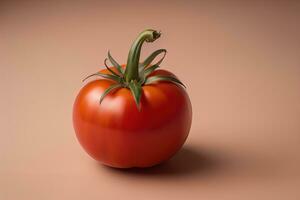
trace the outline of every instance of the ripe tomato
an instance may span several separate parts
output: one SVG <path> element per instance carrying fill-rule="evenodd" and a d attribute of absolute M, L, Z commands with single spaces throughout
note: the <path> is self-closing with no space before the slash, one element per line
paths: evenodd
<path fill-rule="evenodd" d="M 142 167 L 149 167 L 168 159 L 178 151 L 184 143 L 188 135 L 191 126 L 192 116 L 192 110 L 189 98 L 184 88 L 180 85 L 181 83 L 172 73 L 165 70 L 149 70 L 147 76 L 140 70 L 136 76 L 130 77 L 127 73 L 132 66 L 130 62 L 127 62 L 127 68 L 119 66 L 109 53 L 109 58 L 116 67 L 109 67 L 95 74 L 105 78 L 104 79 L 94 80 L 85 85 L 80 91 L 75 101 L 73 109 L 73 123 L 77 138 L 82 146 L 90 156 L 106 165 L 119 168 Z M 146 70 L 150 68 L 149 63 L 160 53 L 158 52 L 148 60 L 142 68 Z M 152 30 L 145 30 L 141 35 L 146 32 L 155 39 L 159 37 L 157 32 Z M 140 54 L 140 47 L 133 46 Z M 137 40 L 142 40 L 139 36 Z M 118 75 L 120 79 L 115 79 Z"/>

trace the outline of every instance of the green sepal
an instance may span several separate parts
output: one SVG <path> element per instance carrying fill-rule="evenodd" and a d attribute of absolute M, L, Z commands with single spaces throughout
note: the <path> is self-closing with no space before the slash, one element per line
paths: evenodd
<path fill-rule="evenodd" d="M 112 85 L 105 90 L 104 92 L 101 96 L 99 103 L 101 104 L 101 103 L 106 95 L 107 95 L 114 90 L 118 88 L 123 87 L 122 84 L 116 84 Z"/>
<path fill-rule="evenodd" d="M 133 96 L 138 109 L 139 111 L 140 109 L 140 102 L 142 91 L 142 89 L 141 84 L 133 80 L 128 84 L 128 86 Z"/>
<path fill-rule="evenodd" d="M 143 85 L 146 79 L 145 70 L 141 70 L 140 72 L 139 70 L 139 79 L 138 84 L 139 82 L 142 86 Z"/>
<path fill-rule="evenodd" d="M 171 82 L 178 85 L 183 86 L 185 89 L 185 85 L 178 79 L 172 76 L 156 75 L 154 76 L 152 76 L 146 79 L 145 84 L 151 84 L 156 82 L 163 81 Z"/>
<path fill-rule="evenodd" d="M 120 82 L 123 80 L 118 76 L 111 74 L 105 74 L 98 72 L 93 74 L 92 74 L 88 76 L 82 80 L 83 82 L 89 78 L 95 76 L 101 76 L 103 78 L 107 79 L 112 80 L 119 83 Z"/>
<path fill-rule="evenodd" d="M 104 64 L 107 70 L 109 70 L 112 74 L 121 78 L 123 75 L 124 74 L 118 74 L 108 67 L 106 63 L 107 59 L 107 57 L 104 61 Z"/>
<path fill-rule="evenodd" d="M 120 64 L 118 64 L 116 60 L 111 56 L 110 51 L 108 51 L 108 58 L 114 67 L 116 67 L 116 69 L 120 72 L 118 73 L 123 74 L 124 73 L 122 67 L 121 68 Z"/>
<path fill-rule="evenodd" d="M 158 65 L 153 65 L 149 67 L 144 70 L 144 74 L 146 78 L 148 75 L 149 75 L 158 68 L 161 66 Z"/>
<path fill-rule="evenodd" d="M 139 68 L 142 68 L 143 69 L 149 66 L 151 63 L 159 54 L 164 53 L 163 57 L 158 61 L 159 62 L 155 64 L 158 65 L 163 61 L 163 60 L 165 56 L 167 51 L 165 50 L 167 49 L 160 49 L 153 52 L 153 53 L 144 60 L 145 61 L 139 64 Z"/>

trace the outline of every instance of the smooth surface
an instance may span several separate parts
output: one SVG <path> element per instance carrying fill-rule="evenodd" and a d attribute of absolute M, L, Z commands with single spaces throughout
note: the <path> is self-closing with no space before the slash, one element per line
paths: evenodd
<path fill-rule="evenodd" d="M 260 199 L 300 199 L 300 160 L 299 156 L 300 148 L 300 30 L 299 26 L 300 6 L 296 1 L 274 1 L 270 2 L 250 1 L 223 1 L 198 2 L 190 1 L 169 3 L 165 2 L 136 2 L 137 8 L 130 1 L 82 2 L 45 1 L 41 2 L 19 1 L 0 1 L 0 89 L 1 93 L 0 116 L 1 127 L 0 154 L 0 199 L 10 200 L 21 199 L 124 199 L 137 200 L 152 199 Z M 144 57 L 154 50 L 160 48 L 166 48 L 168 52 L 162 66 L 176 74 L 186 84 L 193 106 L 193 123 L 190 135 L 184 148 L 173 160 L 159 167 L 143 171 L 121 171 L 103 167 L 88 157 L 77 142 L 72 125 L 72 107 L 75 97 L 82 85 L 81 80 L 87 75 L 97 71 L 102 64 L 108 49 L 118 61 L 125 62 L 130 45 L 136 34 L 147 27 L 151 27 L 162 30 L 162 37 L 155 43 L 145 46 Z"/>
<path fill-rule="evenodd" d="M 99 106 L 99 100 L 107 89 L 116 83 L 114 80 L 92 80 L 82 88 L 78 94 L 74 103 L 73 110 L 73 125 L 77 138 L 81 145 L 88 154 L 96 160 L 106 165 L 118 168 L 151 167 L 161 163 L 167 160 L 180 150 L 187 138 L 191 127 L 192 113 L 191 102 L 186 92 L 183 87 L 170 82 L 158 82 L 151 84 L 143 85 L 141 90 L 140 107 L 139 109 L 129 88 L 118 88 L 106 95 Z M 175 75 L 167 71 L 159 69 L 150 74 L 149 77 L 157 75 L 167 75 L 170 77 Z M 101 74 L 111 74 L 108 70 L 104 69 Z M 116 68 L 112 68 L 116 72 Z"/>

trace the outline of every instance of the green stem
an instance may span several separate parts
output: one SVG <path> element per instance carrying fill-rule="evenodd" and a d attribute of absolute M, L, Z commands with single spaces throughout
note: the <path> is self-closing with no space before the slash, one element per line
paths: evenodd
<path fill-rule="evenodd" d="M 125 73 L 125 80 L 128 84 L 131 80 L 139 80 L 139 70 L 138 70 L 140 55 L 142 46 L 145 41 L 148 42 L 152 42 L 159 38 L 160 37 L 160 33 L 156 31 L 151 29 L 148 29 L 140 33 L 136 40 L 133 43 L 129 52 L 126 68 Z"/>

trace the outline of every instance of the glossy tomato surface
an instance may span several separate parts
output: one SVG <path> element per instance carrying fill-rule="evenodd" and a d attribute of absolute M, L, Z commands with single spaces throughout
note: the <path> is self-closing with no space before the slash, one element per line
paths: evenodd
<path fill-rule="evenodd" d="M 184 88 L 173 83 L 167 82 L 160 82 L 142 86 L 141 106 L 139 111 L 129 88 L 120 88 L 108 94 L 99 105 L 99 100 L 106 88 L 115 83 L 112 80 L 100 79 L 89 82 L 81 89 L 75 101 L 73 108 L 73 123 L 77 138 L 84 149 L 90 156 L 106 165 L 119 168 L 142 167 L 149 167 L 160 163 L 172 157 L 183 145 L 189 133 L 192 119 L 192 110 L 189 98 Z M 157 74 L 168 75 L 174 75 L 166 70 L 156 70 L 149 76 Z M 108 73 L 108 70 L 102 70 L 103 73 Z"/>

